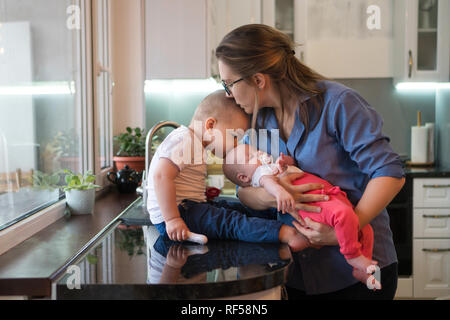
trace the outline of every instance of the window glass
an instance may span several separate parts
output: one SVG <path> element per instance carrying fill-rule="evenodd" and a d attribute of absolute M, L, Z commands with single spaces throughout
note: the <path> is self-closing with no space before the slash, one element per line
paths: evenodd
<path fill-rule="evenodd" d="M 51 185 L 60 183 L 55 173 L 64 168 L 79 172 L 81 165 L 81 135 L 80 44 L 81 21 L 79 8 L 70 0 L 0 0 L 0 230 L 48 205 L 58 201 L 60 194 L 59 190 L 50 188 Z"/>

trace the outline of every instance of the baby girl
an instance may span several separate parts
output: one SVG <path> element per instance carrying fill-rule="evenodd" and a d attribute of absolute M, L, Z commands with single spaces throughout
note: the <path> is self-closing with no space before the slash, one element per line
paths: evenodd
<path fill-rule="evenodd" d="M 375 289 L 381 289 L 381 284 L 372 274 L 376 269 L 376 261 L 372 261 L 373 237 L 373 231 L 369 223 L 359 231 L 359 220 L 352 206 L 345 193 L 339 187 L 331 185 L 329 182 L 309 173 L 304 172 L 295 166 L 292 158 L 284 156 L 281 152 L 280 157 L 274 163 L 271 156 L 266 153 L 259 151 L 247 144 L 242 144 L 228 152 L 223 168 L 224 173 L 228 179 L 237 185 L 243 187 L 251 186 L 256 187 L 262 187 L 277 199 L 277 209 L 283 213 L 287 212 L 292 213 L 295 208 L 295 202 L 291 194 L 279 184 L 279 178 L 284 174 L 296 172 L 303 172 L 302 176 L 292 183 L 298 185 L 310 183 L 321 183 L 325 189 L 307 192 L 311 193 L 326 193 L 329 197 L 329 201 L 311 203 L 321 208 L 321 213 L 316 213 L 298 210 L 298 213 L 303 219 L 307 217 L 315 221 L 334 227 L 340 248 L 340 252 L 344 255 L 347 261 L 354 269 L 354 277 Z"/>

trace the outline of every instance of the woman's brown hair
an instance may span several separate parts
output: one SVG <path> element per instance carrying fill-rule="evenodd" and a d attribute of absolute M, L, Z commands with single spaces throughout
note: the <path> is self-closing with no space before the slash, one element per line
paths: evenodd
<path fill-rule="evenodd" d="M 269 75 L 274 83 L 283 84 L 290 94 L 297 97 L 308 96 L 312 99 L 316 109 L 320 114 L 322 107 L 322 90 L 317 86 L 317 82 L 326 78 L 311 69 L 299 61 L 295 56 L 294 48 L 295 44 L 287 35 L 269 26 L 261 24 L 249 24 L 236 28 L 226 35 L 216 49 L 216 57 L 228 66 L 236 73 L 242 77 L 247 78 L 257 73 L 261 73 Z M 299 113 L 299 117 L 305 127 L 307 135 L 311 127 L 311 116 L 306 106 L 303 104 L 297 110 Z M 252 122 L 252 128 L 255 128 L 257 115 L 259 110 L 255 109 Z M 265 114 L 264 113 L 262 125 L 264 125 Z M 285 112 L 285 106 L 283 105 L 283 112 Z"/>

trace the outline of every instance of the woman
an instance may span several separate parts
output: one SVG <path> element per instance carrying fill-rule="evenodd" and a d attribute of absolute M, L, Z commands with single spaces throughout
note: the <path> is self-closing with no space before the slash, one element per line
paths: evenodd
<path fill-rule="evenodd" d="M 270 153 L 271 137 L 270 130 L 279 128 L 279 151 L 292 157 L 301 169 L 319 176 L 344 190 L 355 207 L 362 228 L 370 222 L 374 230 L 374 242 L 373 259 L 377 261 L 381 271 L 382 290 L 372 292 L 352 276 L 352 269 L 339 252 L 335 232 L 331 227 L 309 220 L 304 221 L 304 226 L 294 225 L 314 245 L 323 247 L 319 249 L 308 249 L 294 255 L 294 267 L 287 283 L 289 298 L 375 298 L 390 299 L 394 297 L 397 285 L 397 259 L 389 223 L 389 218 L 385 208 L 404 185 L 404 176 L 401 161 L 389 144 L 389 138 L 381 134 L 382 119 L 355 91 L 340 84 L 328 80 L 301 63 L 295 56 L 294 45 L 289 37 L 273 28 L 263 25 L 253 24 L 240 27 L 226 35 L 216 50 L 221 78 L 227 94 L 249 114 L 253 114 L 252 128 L 269 130 L 266 144 L 257 146 Z M 242 203 L 253 209 L 263 210 L 274 206 L 274 199 L 264 189 L 248 187 L 238 189 L 238 196 Z M 319 200 L 302 194 L 315 186 L 294 186 L 284 183 L 300 204 L 298 208 L 314 211 L 318 208 L 303 202 Z M 290 215 L 281 215 L 280 219 L 287 223 L 293 220 Z"/>

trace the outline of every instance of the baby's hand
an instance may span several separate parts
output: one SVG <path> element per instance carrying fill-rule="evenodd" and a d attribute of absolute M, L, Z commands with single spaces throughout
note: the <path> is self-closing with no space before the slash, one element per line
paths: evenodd
<path fill-rule="evenodd" d="M 294 210 L 295 206 L 295 201 L 291 194 L 283 188 L 281 187 L 277 193 L 276 199 L 277 201 L 277 210 L 282 212 L 284 214 L 289 211 Z"/>
<path fill-rule="evenodd" d="M 189 232 L 190 232 L 188 228 L 185 223 L 181 217 L 177 217 L 170 220 L 166 221 L 166 231 L 168 235 L 170 240 L 177 241 L 182 241 L 187 240 Z"/>
<path fill-rule="evenodd" d="M 279 157 L 277 159 L 275 163 L 277 167 L 279 172 L 277 173 L 281 174 L 285 172 L 292 161 L 286 156 L 282 153 L 281 153 Z"/>

